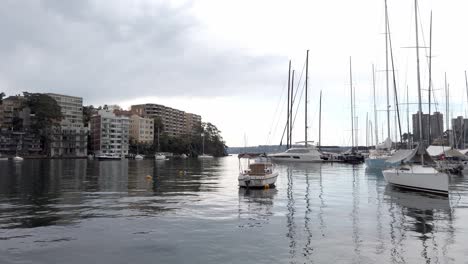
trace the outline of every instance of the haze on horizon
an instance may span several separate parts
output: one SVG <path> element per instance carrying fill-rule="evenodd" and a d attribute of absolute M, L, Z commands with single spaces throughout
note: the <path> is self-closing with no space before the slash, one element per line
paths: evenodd
<path fill-rule="evenodd" d="M 186 0 L 168 1 L 154 0 L 116 1 L 4 0 L 0 8 L 0 57 L 0 90 L 9 95 L 28 92 L 50 92 L 83 97 L 86 105 L 116 104 L 126 107 L 136 103 L 158 103 L 201 115 L 204 121 L 212 122 L 220 129 L 228 146 L 237 146 L 279 143 L 286 116 L 284 98 L 289 58 L 299 75 L 304 65 L 306 50 L 310 49 L 309 70 L 309 139 L 318 141 L 318 94 L 323 90 L 322 123 L 322 145 L 350 145 L 349 56 L 353 58 L 353 84 L 356 89 L 357 115 L 359 119 L 359 144 L 365 144 L 365 126 L 366 112 L 373 122 L 372 95 L 372 63 L 376 68 L 379 138 L 386 129 L 385 108 L 385 74 L 384 1 L 367 0 L 351 1 L 340 0 L 322 1 L 246 1 Z M 467 96 L 464 73 L 468 68 L 467 39 L 462 27 L 468 24 L 468 18 L 464 13 L 468 8 L 467 1 L 447 1 L 419 0 L 420 46 L 429 46 L 429 20 L 431 9 L 433 13 L 433 80 L 437 105 L 433 107 L 445 114 L 444 75 L 446 71 L 450 88 L 451 116 L 467 115 Z M 415 50 L 411 48 L 415 45 L 414 1 L 388 0 L 389 16 L 399 95 L 404 95 L 408 85 L 411 104 L 417 102 Z M 428 84 L 427 49 L 421 49 L 421 62 L 423 97 L 426 101 Z M 297 114 L 293 142 L 304 139 L 303 101 Z M 406 106 L 402 106 L 402 131 L 406 131 Z M 410 104 L 410 114 L 416 111 L 416 105 Z M 406 102 L 406 97 L 399 96 L 400 102 Z"/>

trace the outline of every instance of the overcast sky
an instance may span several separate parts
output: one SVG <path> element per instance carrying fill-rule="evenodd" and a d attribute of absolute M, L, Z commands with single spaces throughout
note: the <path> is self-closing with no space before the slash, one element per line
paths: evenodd
<path fill-rule="evenodd" d="M 367 111 L 373 122 L 372 95 L 372 63 L 376 66 L 377 103 L 380 110 L 385 109 L 385 49 L 383 0 L 273 1 L 236 0 L 162 1 L 157 0 L 121 1 L 3 0 L 0 7 L 0 90 L 9 95 L 24 92 L 52 92 L 83 97 L 84 103 L 93 105 L 116 104 L 127 107 L 135 103 L 158 103 L 201 115 L 204 121 L 212 122 L 220 129 L 229 146 L 244 146 L 244 134 L 248 145 L 278 144 L 285 121 L 285 92 L 288 62 L 291 58 L 298 79 L 303 68 L 306 50 L 310 49 L 309 70 L 309 140 L 318 140 L 318 93 L 323 89 L 322 124 L 322 145 L 350 145 L 349 56 L 353 61 L 353 84 L 356 90 L 359 142 L 365 145 L 365 121 Z M 420 0 L 420 46 L 429 46 L 429 16 L 433 10 L 433 79 L 437 103 L 445 103 L 444 86 L 444 71 L 450 85 L 451 116 L 466 114 L 467 106 L 464 72 L 468 67 L 468 39 L 464 31 L 468 24 L 467 1 L 426 1 Z M 389 14 L 396 68 L 398 93 L 403 96 L 408 85 L 411 104 L 417 102 L 415 51 L 415 43 L 414 2 L 406 0 L 388 0 Z M 293 142 L 304 138 L 304 105 L 302 100 L 296 120 Z M 426 102 L 428 82 L 426 49 L 421 49 L 421 64 L 423 97 Z M 386 137 L 386 114 L 379 111 L 378 118 L 379 131 L 383 125 Z M 406 131 L 406 106 L 401 106 L 403 131 Z M 445 104 L 439 104 L 437 108 L 445 113 Z M 414 112 L 417 106 L 411 105 L 410 112 Z M 406 102 L 406 97 L 399 97 L 400 102 Z"/>

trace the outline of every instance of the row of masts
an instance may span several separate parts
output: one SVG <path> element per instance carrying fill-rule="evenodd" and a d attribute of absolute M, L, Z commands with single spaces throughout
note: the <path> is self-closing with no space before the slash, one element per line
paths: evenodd
<path fill-rule="evenodd" d="M 293 111 L 295 95 L 294 92 L 294 82 L 295 70 L 292 70 L 291 65 L 291 61 L 290 59 L 288 70 L 288 84 L 287 89 L 288 93 L 287 100 L 287 114 L 286 121 L 287 119 L 286 130 L 286 144 L 287 150 L 293 146 L 292 136 L 292 132 L 294 124 Z M 309 50 L 307 50 L 306 55 L 306 62 L 305 69 L 306 73 L 305 82 L 305 98 L 304 109 L 305 115 L 304 124 L 305 122 L 304 129 L 305 129 L 304 134 L 305 134 L 304 139 L 305 147 L 308 147 L 309 143 L 308 138 L 308 75 L 309 69 L 308 65 L 309 59 Z M 321 138 L 321 109 L 322 95 L 322 91 L 320 91 L 319 110 L 319 133 L 318 146 L 320 146 Z M 280 144 L 282 146 L 282 139 Z"/>

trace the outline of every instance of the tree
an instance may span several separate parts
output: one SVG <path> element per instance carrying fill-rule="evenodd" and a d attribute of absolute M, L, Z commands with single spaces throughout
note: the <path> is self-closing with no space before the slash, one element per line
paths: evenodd
<path fill-rule="evenodd" d="M 93 107 L 95 106 L 91 105 L 89 106 L 83 106 L 83 121 L 85 126 L 87 126 L 91 119 L 92 115 L 93 115 L 98 111 Z"/>
<path fill-rule="evenodd" d="M 1 92 L 0 95 L 0 105 L 2 105 L 3 101 L 4 96 L 5 98 L 5 93 L 3 92 Z"/>
<path fill-rule="evenodd" d="M 55 100 L 51 97 L 45 94 L 35 93 L 30 93 L 24 92 L 25 102 L 24 106 L 29 108 L 31 112 L 31 128 L 34 133 L 40 135 L 43 146 L 43 153 L 49 153 L 50 145 L 51 141 L 52 141 L 51 137 L 56 130 L 59 129 L 60 122 L 62 118 L 61 109 Z"/>

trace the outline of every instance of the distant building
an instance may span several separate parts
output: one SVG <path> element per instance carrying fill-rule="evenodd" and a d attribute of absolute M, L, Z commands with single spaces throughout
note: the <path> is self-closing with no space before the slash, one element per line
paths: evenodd
<path fill-rule="evenodd" d="M 125 116 L 120 116 L 115 114 L 110 110 L 99 110 L 97 114 L 91 117 L 91 140 L 92 144 L 91 149 L 95 155 L 110 154 L 127 155 L 129 147 L 129 118 Z"/>
<path fill-rule="evenodd" d="M 23 107 L 23 103 L 25 102 L 25 98 L 22 96 L 17 95 L 19 96 L 10 96 L 4 99 L 3 100 L 1 105 L 0 106 L 0 130 L 13 130 L 14 120 L 15 117 L 18 117 L 18 113 L 20 112 Z"/>
<path fill-rule="evenodd" d="M 432 144 L 436 139 L 440 139 L 443 135 L 443 115 L 439 112 L 435 112 L 431 115 L 427 114 L 422 114 L 422 123 L 423 141 L 427 144 Z M 413 142 L 420 142 L 419 121 L 419 112 L 412 115 L 413 129 Z M 429 134 L 430 132 L 431 142 L 429 142 Z M 429 128 L 429 119 L 430 121 L 430 131 Z"/>
<path fill-rule="evenodd" d="M 49 154 L 52 157 L 87 157 L 88 129 L 84 127 L 83 118 L 83 99 L 79 97 L 49 93 L 47 95 L 53 98 L 61 108 L 62 118 L 60 123 L 60 127 L 52 129 L 50 132 L 50 141 L 51 139 Z"/>
<path fill-rule="evenodd" d="M 454 148 L 463 149 L 468 148 L 468 119 L 461 117 L 463 116 L 459 116 L 456 118 L 452 119 L 452 128 L 450 138 L 450 142 L 453 144 Z"/>
<path fill-rule="evenodd" d="M 4 155 L 37 155 L 42 152 L 42 148 L 40 136 L 29 132 L 5 130 L 0 132 L 0 153 Z"/>
<path fill-rule="evenodd" d="M 150 118 L 139 117 L 141 116 L 134 114 L 130 116 L 130 140 L 135 143 L 152 144 L 154 139 L 154 120 Z"/>
<path fill-rule="evenodd" d="M 171 136 L 178 136 L 194 134 L 195 128 L 201 125 L 201 117 L 198 115 L 187 113 L 183 111 L 161 105 L 155 104 L 142 104 L 138 105 L 131 105 L 131 111 L 143 117 L 152 118 L 160 118 L 164 126 L 163 132 Z"/>

